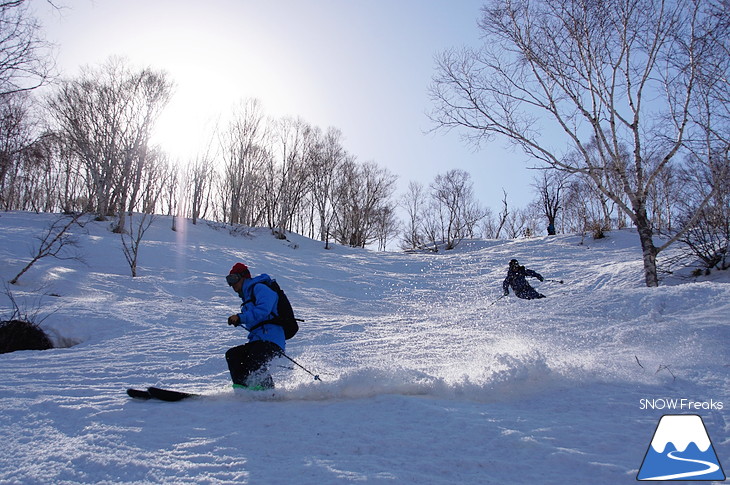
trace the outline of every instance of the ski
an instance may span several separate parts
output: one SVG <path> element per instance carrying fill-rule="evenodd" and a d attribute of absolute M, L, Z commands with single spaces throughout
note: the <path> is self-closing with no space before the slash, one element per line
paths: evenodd
<path fill-rule="evenodd" d="M 190 398 L 203 396 L 202 394 L 198 394 L 172 390 L 153 387 L 148 387 L 147 390 L 130 388 L 126 390 L 127 395 L 135 399 L 142 400 L 157 400 L 170 402 L 174 402 Z M 274 397 L 273 388 L 234 386 L 234 390 L 241 390 L 253 396 L 258 395 L 265 399 Z"/>
<path fill-rule="evenodd" d="M 131 397 L 137 399 L 147 400 L 152 398 L 152 397 L 148 391 L 144 390 L 129 388 L 128 388 L 126 392 Z"/>
<path fill-rule="evenodd" d="M 200 395 L 191 393 L 151 387 L 150 387 L 145 390 L 133 389 L 131 388 L 127 389 L 127 394 L 132 398 L 145 400 L 154 399 L 170 402 L 174 402 L 193 397 L 197 397 Z"/>
<path fill-rule="evenodd" d="M 153 387 L 149 387 L 147 390 L 153 398 L 165 401 L 169 401 L 173 402 L 193 397 L 198 397 L 198 394 L 184 392 L 164 389 Z"/>

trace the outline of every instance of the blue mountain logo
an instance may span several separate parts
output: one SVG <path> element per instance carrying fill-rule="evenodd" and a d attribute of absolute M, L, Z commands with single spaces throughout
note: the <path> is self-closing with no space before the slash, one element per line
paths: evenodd
<path fill-rule="evenodd" d="M 637 481 L 660 481 L 683 480 L 712 481 L 722 481 L 726 478 L 711 442 L 701 417 L 697 415 L 663 415 L 659 422 L 640 469 L 637 475 Z"/>

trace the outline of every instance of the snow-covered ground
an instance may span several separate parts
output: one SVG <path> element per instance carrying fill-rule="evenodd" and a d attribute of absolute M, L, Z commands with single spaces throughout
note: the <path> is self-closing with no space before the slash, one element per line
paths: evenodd
<path fill-rule="evenodd" d="M 170 231 L 170 218 L 159 217 L 141 243 L 138 278 L 131 278 L 118 235 L 110 233 L 108 223 L 94 222 L 75 230 L 85 262 L 44 258 L 0 297 L 0 319 L 11 316 L 10 291 L 23 312 L 34 314 L 56 341 L 71 346 L 45 351 L 24 351 L 0 355 L 0 483 L 44 484 L 89 483 L 183 483 L 320 484 L 338 483 L 497 484 L 633 484 L 660 417 L 665 414 L 697 414 L 702 417 L 722 466 L 730 466 L 730 351 L 730 277 L 718 274 L 705 281 L 671 278 L 660 288 L 644 288 L 638 237 L 631 231 L 614 232 L 597 241 L 567 235 L 511 241 L 465 241 L 454 251 L 438 255 L 373 252 L 336 246 L 328 251 L 319 243 L 292 234 L 288 241 L 276 240 L 265 229 L 232 235 L 226 226 L 180 222 L 178 232 Z M 275 394 L 232 391 L 223 353 L 244 341 L 246 333 L 225 323 L 241 302 L 223 279 L 237 260 L 279 280 L 305 324 L 286 348 L 289 355 L 322 378 L 318 381 L 283 358 L 275 362 Z M 4 212 L 0 216 L 0 278 L 7 282 L 27 263 L 34 240 L 56 216 Z M 548 298 L 534 302 L 502 297 L 501 283 L 511 258 L 561 283 L 532 281 Z M 152 385 L 204 393 L 206 397 L 175 403 L 130 400 L 124 389 Z M 655 409 L 673 398 L 699 403 L 699 408 Z"/>

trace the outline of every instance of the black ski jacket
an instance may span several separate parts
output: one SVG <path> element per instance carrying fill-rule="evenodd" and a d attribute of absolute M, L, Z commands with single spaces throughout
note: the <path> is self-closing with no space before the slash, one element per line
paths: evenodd
<path fill-rule="evenodd" d="M 504 296 L 509 295 L 509 289 L 511 286 L 516 296 L 523 299 L 533 299 L 544 298 L 545 296 L 538 292 L 526 281 L 526 277 L 534 277 L 543 282 L 543 277 L 538 273 L 532 270 L 525 269 L 524 265 L 515 270 L 509 268 L 508 273 L 503 283 Z"/>

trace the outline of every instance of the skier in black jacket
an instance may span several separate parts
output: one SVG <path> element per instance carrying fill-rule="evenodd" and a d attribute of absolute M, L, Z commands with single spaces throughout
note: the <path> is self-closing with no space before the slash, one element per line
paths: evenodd
<path fill-rule="evenodd" d="M 512 259 L 509 264 L 508 273 L 503 283 L 504 296 L 509 295 L 509 287 L 512 287 L 516 296 L 523 299 L 534 299 L 545 298 L 545 295 L 538 292 L 526 281 L 526 277 L 534 277 L 541 281 L 545 280 L 540 274 L 532 270 L 527 269 L 523 266 L 520 266 L 516 259 Z"/>

